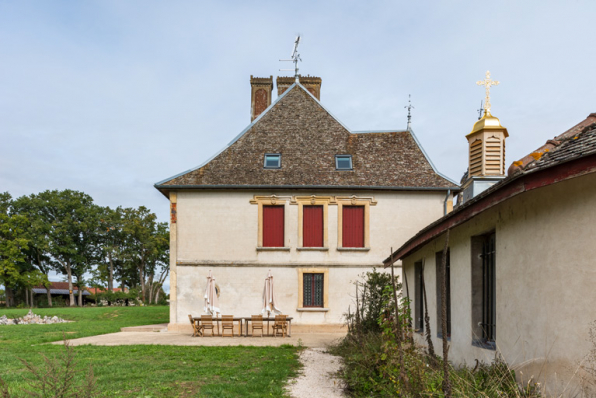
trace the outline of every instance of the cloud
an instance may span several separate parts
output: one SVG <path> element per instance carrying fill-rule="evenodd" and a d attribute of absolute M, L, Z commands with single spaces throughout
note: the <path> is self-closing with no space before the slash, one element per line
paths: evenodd
<path fill-rule="evenodd" d="M 504 2 L 484 6 L 472 1 L 422 3 L 374 2 L 311 2 L 301 3 L 262 2 L 257 5 L 240 2 L 211 2 L 92 1 L 86 2 L 4 2 L 0 4 L 0 88 L 0 137 L 3 153 L 0 159 L 0 189 L 17 196 L 45 190 L 70 188 L 90 193 L 100 205 L 148 206 L 165 222 L 168 218 L 168 201 L 152 187 L 154 183 L 204 162 L 249 124 L 250 100 L 249 76 L 279 75 L 278 69 L 288 67 L 277 60 L 288 57 L 296 33 L 302 33 L 300 72 L 323 77 L 321 101 L 346 125 L 355 130 L 405 128 L 407 96 L 412 93 L 414 131 L 440 171 L 458 181 L 468 165 L 466 135 L 471 129 L 484 91 L 475 85 L 488 68 L 501 85 L 493 90 L 493 112 L 509 130 L 507 163 L 519 158 L 595 111 L 592 36 L 586 32 L 596 11 L 596 2 Z"/>

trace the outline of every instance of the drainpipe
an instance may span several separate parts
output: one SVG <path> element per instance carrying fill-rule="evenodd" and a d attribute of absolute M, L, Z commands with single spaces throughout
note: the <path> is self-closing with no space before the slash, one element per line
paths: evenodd
<path fill-rule="evenodd" d="M 448 189 L 446 195 L 446 197 L 444 203 L 444 215 L 448 214 L 447 213 L 447 204 L 449 197 L 451 193 L 451 191 L 452 190 Z"/>

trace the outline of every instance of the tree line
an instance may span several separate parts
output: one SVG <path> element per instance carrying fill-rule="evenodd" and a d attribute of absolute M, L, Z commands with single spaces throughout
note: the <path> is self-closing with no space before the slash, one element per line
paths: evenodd
<path fill-rule="evenodd" d="M 15 305 L 15 296 L 19 293 L 32 294 L 32 287 L 46 286 L 48 306 L 52 306 L 52 299 L 49 288 L 48 274 L 53 271 L 64 276 L 68 282 L 70 306 L 82 305 L 82 294 L 78 294 L 76 304 L 73 290 L 75 285 L 81 293 L 86 286 L 107 287 L 107 291 L 113 292 L 115 280 L 119 282 L 121 288 L 138 289 L 140 298 L 145 304 L 157 303 L 162 293 L 162 286 L 169 273 L 169 232 L 167 223 L 157 221 L 157 216 L 144 206 L 136 208 L 118 208 L 103 207 L 94 203 L 92 197 L 82 192 L 71 190 L 50 190 L 13 199 L 8 192 L 0 193 L 0 282 L 5 288 L 5 299 L 7 307 Z"/>

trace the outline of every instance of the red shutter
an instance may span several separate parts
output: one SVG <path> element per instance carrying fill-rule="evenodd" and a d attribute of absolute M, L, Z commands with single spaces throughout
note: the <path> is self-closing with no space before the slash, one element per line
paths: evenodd
<path fill-rule="evenodd" d="M 343 206 L 342 235 L 342 247 L 364 247 L 364 206 Z"/>
<path fill-rule="evenodd" d="M 263 247 L 284 247 L 284 206 L 263 206 Z"/>
<path fill-rule="evenodd" d="M 303 206 L 303 247 L 323 247 L 323 206 Z"/>

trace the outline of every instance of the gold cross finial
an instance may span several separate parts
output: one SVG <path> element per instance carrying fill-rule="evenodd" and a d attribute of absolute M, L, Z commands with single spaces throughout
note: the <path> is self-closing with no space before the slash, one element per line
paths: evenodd
<path fill-rule="evenodd" d="M 490 87 L 499 85 L 500 83 L 499 81 L 495 81 L 491 80 L 489 71 L 487 71 L 485 80 L 479 81 L 476 84 L 480 86 L 485 86 L 486 91 L 485 106 L 484 115 L 487 116 L 491 116 L 490 109 L 491 109 L 490 96 Z"/>

